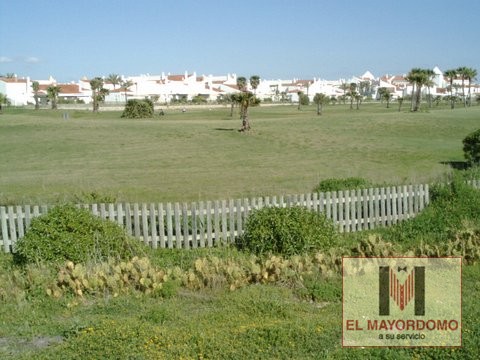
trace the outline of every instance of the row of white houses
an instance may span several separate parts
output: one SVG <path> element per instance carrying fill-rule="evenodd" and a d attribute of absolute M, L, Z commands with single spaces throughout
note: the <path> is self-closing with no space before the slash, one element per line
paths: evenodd
<path fill-rule="evenodd" d="M 122 81 L 130 81 L 132 85 L 127 88 L 105 81 L 104 87 L 110 91 L 105 100 L 108 103 L 124 103 L 126 98 L 152 98 L 161 103 L 182 99 L 190 100 L 199 95 L 207 101 L 216 101 L 228 94 L 238 92 L 236 74 L 229 74 L 221 76 L 205 75 L 185 72 L 184 74 L 164 74 L 158 75 L 122 76 Z M 411 94 L 412 87 L 405 78 L 405 75 L 386 75 L 376 78 L 371 72 L 367 71 L 363 75 L 353 77 L 349 79 L 327 80 L 317 78 L 309 79 L 269 80 L 261 79 L 257 89 L 253 90 L 260 99 L 270 99 L 274 102 L 279 101 L 298 101 L 298 92 L 301 91 L 312 99 L 316 93 L 323 93 L 331 97 L 340 97 L 346 94 L 345 84 L 357 83 L 357 90 L 365 96 L 377 97 L 378 89 L 384 87 L 392 94 L 394 98 Z M 45 99 L 48 86 L 55 85 L 60 87 L 60 99 L 88 103 L 92 101 L 91 94 L 90 79 L 82 78 L 76 82 L 66 83 L 59 83 L 52 77 L 46 80 L 33 80 L 28 77 L 14 77 L 0 77 L 0 93 L 4 93 L 13 106 L 22 106 L 34 103 L 34 94 L 32 88 L 32 82 L 37 81 L 40 86 L 39 97 Z M 450 95 L 449 83 L 439 68 L 435 66 L 434 70 L 433 86 L 424 89 L 424 92 L 436 96 Z M 457 78 L 454 82 L 453 93 L 458 95 L 462 94 L 461 80 Z M 480 85 L 472 84 L 469 91 L 473 94 L 480 94 Z"/>

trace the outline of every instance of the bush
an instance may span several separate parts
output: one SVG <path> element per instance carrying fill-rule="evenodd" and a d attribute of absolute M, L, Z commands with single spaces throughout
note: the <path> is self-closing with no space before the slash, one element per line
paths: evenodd
<path fill-rule="evenodd" d="M 53 262 L 70 260 L 77 263 L 91 260 L 96 261 L 103 260 L 111 257 L 125 259 L 142 253 L 143 245 L 138 241 L 129 237 L 121 227 L 111 221 L 102 219 L 92 214 L 88 210 L 77 208 L 73 205 L 61 205 L 51 209 L 48 213 L 32 220 L 31 226 L 23 238 L 16 243 L 16 261 L 22 264 L 26 263 Z"/>
<path fill-rule="evenodd" d="M 467 136 L 463 141 L 463 147 L 464 155 L 467 161 L 471 164 L 480 164 L 480 128 Z"/>
<path fill-rule="evenodd" d="M 299 254 L 321 249 L 327 249 L 334 245 L 337 234 L 332 221 L 326 218 L 324 214 L 313 212 L 301 207 L 280 208 L 274 207 L 269 207 L 254 211 L 250 214 L 246 223 L 244 234 L 239 241 L 240 248 L 248 250 L 256 254 L 272 253 L 286 255 Z"/>
<path fill-rule="evenodd" d="M 350 177 L 351 178 L 339 179 L 334 179 L 334 178 L 322 180 L 313 190 L 315 192 L 326 192 L 344 190 L 351 190 L 355 189 L 371 187 L 372 185 L 370 182 L 362 178 Z"/>
<path fill-rule="evenodd" d="M 153 117 L 154 113 L 154 107 L 153 102 L 149 99 L 140 100 L 134 99 L 130 99 L 132 100 L 128 100 L 121 118 L 149 118 Z"/>
<path fill-rule="evenodd" d="M 404 248 L 422 242 L 428 244 L 438 244 L 449 240 L 468 223 L 474 226 L 480 226 L 480 191 L 465 183 L 464 174 L 458 172 L 448 184 L 442 184 L 434 185 L 430 188 L 431 202 L 422 212 L 412 219 L 403 222 L 391 228 L 379 229 L 385 240 L 401 244 Z"/>

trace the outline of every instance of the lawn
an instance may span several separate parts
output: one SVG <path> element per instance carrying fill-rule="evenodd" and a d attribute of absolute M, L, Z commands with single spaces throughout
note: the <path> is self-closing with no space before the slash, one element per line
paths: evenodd
<path fill-rule="evenodd" d="M 463 160 L 462 139 L 479 126 L 480 107 L 433 110 L 412 113 L 380 104 L 365 104 L 358 110 L 350 110 L 347 105 L 326 106 L 323 116 L 317 116 L 313 105 L 298 111 L 296 106 L 264 106 L 251 109 L 250 114 L 253 130 L 247 134 L 239 133 L 240 121 L 236 113 L 231 119 L 229 107 L 206 109 L 191 108 L 185 113 L 173 108 L 164 108 L 166 116 L 142 120 L 121 119 L 121 112 L 107 111 L 96 114 L 86 111 L 69 110 L 69 120 L 63 120 L 63 111 L 7 109 L 0 116 L 0 203 L 10 204 L 55 202 L 64 199 L 86 201 L 102 198 L 123 201 L 193 201 L 308 192 L 321 180 L 327 178 L 362 177 L 377 183 L 420 183 L 434 180 L 451 169 L 445 163 Z"/>

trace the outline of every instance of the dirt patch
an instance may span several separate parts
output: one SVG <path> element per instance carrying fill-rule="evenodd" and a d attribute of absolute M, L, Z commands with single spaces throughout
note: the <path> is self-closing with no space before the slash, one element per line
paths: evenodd
<path fill-rule="evenodd" d="M 64 338 L 60 336 L 37 336 L 29 339 L 14 337 L 0 337 L 0 355 L 4 354 L 13 355 L 22 353 L 34 350 L 41 349 L 45 348 L 51 345 L 59 344 L 63 342 Z"/>

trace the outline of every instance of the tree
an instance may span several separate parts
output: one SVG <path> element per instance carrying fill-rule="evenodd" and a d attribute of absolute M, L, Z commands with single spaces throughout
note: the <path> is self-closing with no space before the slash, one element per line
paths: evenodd
<path fill-rule="evenodd" d="M 349 97 L 350 97 L 350 109 L 353 109 L 353 100 L 356 99 L 357 93 L 356 88 L 357 90 L 357 84 L 352 82 L 352 83 L 349 84 L 348 91 L 346 95 Z M 358 102 L 357 104 L 357 110 L 358 108 Z"/>
<path fill-rule="evenodd" d="M 309 97 L 302 92 L 303 91 L 299 91 L 297 92 L 298 98 L 298 105 L 297 109 L 299 110 L 301 109 L 301 105 L 309 105 Z"/>
<path fill-rule="evenodd" d="M 252 75 L 250 78 L 250 85 L 254 91 L 254 94 L 256 94 L 256 91 L 260 82 L 260 77 L 257 75 Z"/>
<path fill-rule="evenodd" d="M 388 91 L 386 87 L 380 87 L 380 89 L 379 87 L 377 91 L 378 93 L 378 100 L 379 98 L 382 104 L 384 100 L 384 94 Z"/>
<path fill-rule="evenodd" d="M 466 136 L 463 140 L 463 147 L 464 155 L 469 164 L 474 165 L 480 165 L 480 129 L 479 129 Z"/>
<path fill-rule="evenodd" d="M 429 79 L 428 70 L 418 68 L 414 68 L 407 74 L 406 79 L 413 85 L 412 91 L 412 106 L 411 110 L 415 112 L 418 111 L 420 105 L 421 99 L 421 91 L 423 86 L 429 84 Z M 416 89 L 415 92 L 413 89 Z"/>
<path fill-rule="evenodd" d="M 467 79 L 468 73 L 468 68 L 463 66 L 456 69 L 458 75 L 462 81 L 462 96 L 464 104 L 464 108 L 465 107 L 467 106 L 466 102 L 465 89 L 465 80 Z"/>
<path fill-rule="evenodd" d="M 2 106 L 5 105 L 10 105 L 10 101 L 5 94 L 1 93 L 0 94 L 0 112 L 1 114 Z"/>
<path fill-rule="evenodd" d="M 384 87 L 380 88 L 379 87 L 379 92 L 380 98 L 382 102 L 385 100 L 387 105 L 386 106 L 388 109 L 391 100 L 393 96 L 391 92 L 386 88 Z"/>
<path fill-rule="evenodd" d="M 397 99 L 399 106 L 398 110 L 400 113 L 401 109 L 404 99 L 404 97 L 398 97 Z"/>
<path fill-rule="evenodd" d="M 424 85 L 427 86 L 428 95 L 427 99 L 428 98 L 429 107 L 431 108 L 432 106 L 432 98 L 430 89 L 435 83 L 434 84 L 433 79 L 435 76 L 435 72 L 431 69 L 424 69 L 425 74 L 427 77 L 427 78 Z"/>
<path fill-rule="evenodd" d="M 322 113 L 323 105 L 328 104 L 330 100 L 328 96 L 322 93 L 316 93 L 313 100 L 314 102 L 317 106 L 317 115 L 322 115 Z"/>
<path fill-rule="evenodd" d="M 238 96 L 240 107 L 240 115 L 242 122 L 242 126 L 240 130 L 242 132 L 250 130 L 250 124 L 248 114 L 248 110 L 250 106 L 254 106 L 259 105 L 260 101 L 252 92 L 246 91 L 241 92 Z"/>
<path fill-rule="evenodd" d="M 154 116 L 154 104 L 150 99 L 146 98 L 142 100 L 137 99 L 133 99 L 129 100 L 125 106 L 124 112 L 122 114 L 121 118 L 128 118 L 132 119 L 139 118 L 150 118 Z"/>
<path fill-rule="evenodd" d="M 232 104 L 232 108 L 231 113 L 233 116 L 233 109 L 234 103 L 238 103 L 240 107 L 240 117 L 242 121 L 242 126 L 239 131 L 243 132 L 247 131 L 251 128 L 248 115 L 248 110 L 250 106 L 254 106 L 259 105 L 260 101 L 255 95 L 255 94 L 247 90 L 247 79 L 242 76 L 237 78 L 237 87 L 241 92 L 237 94 L 231 94 L 230 100 Z M 256 76 L 252 76 L 250 79 L 254 78 L 254 82 Z"/>
<path fill-rule="evenodd" d="M 371 96 L 372 88 L 371 82 L 368 80 L 364 80 L 359 83 L 359 93 L 363 96 L 367 96 L 365 97 Z"/>
<path fill-rule="evenodd" d="M 58 96 L 61 90 L 61 88 L 60 86 L 52 85 L 47 88 L 47 96 L 49 100 L 50 98 L 51 104 L 51 108 L 55 110 L 56 109 L 57 109 Z"/>
<path fill-rule="evenodd" d="M 99 108 L 99 104 L 104 101 L 106 96 L 109 92 L 108 89 L 103 88 L 104 83 L 102 78 L 98 77 L 96 77 L 90 81 L 90 85 L 92 90 L 93 110 L 93 112 L 98 112 Z"/>
<path fill-rule="evenodd" d="M 114 88 L 115 91 L 117 85 L 121 84 L 121 77 L 117 74 L 109 74 L 106 80 L 112 84 Z"/>
<path fill-rule="evenodd" d="M 469 83 L 468 84 L 468 105 L 471 106 L 471 86 L 472 80 L 476 78 L 477 74 L 477 70 L 472 68 L 467 68 L 466 75 L 466 77 Z"/>
<path fill-rule="evenodd" d="M 127 80 L 123 82 L 122 81 L 121 85 L 124 90 L 125 103 L 129 102 L 128 101 L 127 97 L 127 93 L 130 87 L 134 85 L 132 81 L 131 80 Z"/>
<path fill-rule="evenodd" d="M 236 81 L 238 89 L 241 91 L 247 91 L 247 80 L 246 78 L 242 76 L 243 77 L 238 77 Z"/>
<path fill-rule="evenodd" d="M 451 70 L 446 70 L 443 75 L 449 79 L 450 100 L 451 109 L 454 109 L 455 105 L 455 103 L 453 93 L 454 85 L 453 87 L 453 82 L 457 77 L 457 70 L 455 69 L 449 69 Z"/>
<path fill-rule="evenodd" d="M 39 100 L 38 93 L 40 88 L 39 83 L 38 81 L 33 81 L 31 86 L 34 94 L 35 108 L 35 110 L 39 110 L 40 106 L 39 105 Z"/>
<path fill-rule="evenodd" d="M 230 113 L 230 117 L 233 117 L 234 107 L 236 103 L 237 105 L 240 101 L 239 94 L 233 93 L 229 93 L 231 94 L 227 94 L 226 97 L 227 102 L 231 105 Z"/>

